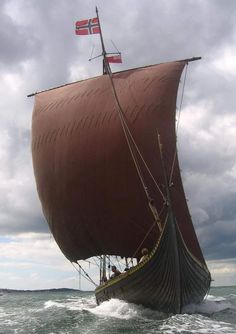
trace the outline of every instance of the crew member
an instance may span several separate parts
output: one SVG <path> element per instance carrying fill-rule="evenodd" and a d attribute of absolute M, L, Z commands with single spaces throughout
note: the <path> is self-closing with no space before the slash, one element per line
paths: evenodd
<path fill-rule="evenodd" d="M 113 265 L 111 268 L 111 269 L 113 273 L 111 276 L 111 278 L 113 278 L 118 276 L 122 273 L 116 268 L 117 267 Z"/>
<path fill-rule="evenodd" d="M 140 259 L 139 263 L 145 260 L 148 256 L 148 249 L 147 248 L 143 248 L 141 252 L 142 253 L 142 257 Z"/>

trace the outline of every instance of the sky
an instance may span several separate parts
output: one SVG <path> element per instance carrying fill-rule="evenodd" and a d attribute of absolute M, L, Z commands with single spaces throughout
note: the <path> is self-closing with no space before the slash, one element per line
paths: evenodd
<path fill-rule="evenodd" d="M 235 111 L 236 101 L 235 95 L 236 75 L 236 0 L 230 0 L 128 0 L 86 0 L 0 0 L 0 7 L 0 164 L 0 288 L 23 289 L 66 288 L 79 288 L 79 277 L 77 272 L 59 250 L 50 233 L 43 215 L 37 193 L 33 172 L 31 157 L 31 121 L 34 98 L 26 98 L 27 94 L 74 81 L 100 75 L 102 67 L 100 59 L 88 61 L 91 55 L 95 56 L 101 53 L 99 35 L 84 36 L 80 37 L 74 34 L 75 21 L 94 17 L 96 4 L 98 7 L 105 43 L 108 51 L 115 51 L 113 44 L 122 52 L 123 64 L 111 66 L 113 71 L 121 70 L 195 56 L 201 56 L 203 60 L 189 64 L 180 117 L 178 136 L 178 149 L 184 187 L 196 232 L 213 279 L 213 285 L 236 285 L 236 115 Z M 82 279 L 81 288 L 86 290 L 94 288 Z M 184 87 L 182 79 L 180 90 Z M 84 264 L 86 271 L 89 264 Z M 180 101 L 176 104 L 180 109 Z"/>

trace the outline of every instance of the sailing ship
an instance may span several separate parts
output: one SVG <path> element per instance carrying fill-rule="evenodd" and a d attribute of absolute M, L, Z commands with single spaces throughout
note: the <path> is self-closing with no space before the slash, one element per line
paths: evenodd
<path fill-rule="evenodd" d="M 117 298 L 169 313 L 180 313 L 185 305 L 192 303 L 200 303 L 209 290 L 211 278 L 198 242 L 186 201 L 180 173 L 176 143 L 176 104 L 179 81 L 183 70 L 189 62 L 200 58 L 186 59 L 126 70 L 112 74 L 103 42 L 98 13 L 97 17 L 90 22 L 97 24 L 103 48 L 103 75 L 65 85 L 30 95 L 35 95 L 35 103 L 32 120 L 32 155 L 37 188 L 43 211 L 55 240 L 66 257 L 73 263 L 93 257 L 101 258 L 100 282 L 95 291 L 97 303 L 113 298 Z M 127 271 L 114 278 L 105 280 L 109 256 L 118 256 L 129 260 L 136 259 L 138 264 L 128 267 Z M 144 246 L 150 251 L 145 260 L 140 262 L 141 250 Z"/>

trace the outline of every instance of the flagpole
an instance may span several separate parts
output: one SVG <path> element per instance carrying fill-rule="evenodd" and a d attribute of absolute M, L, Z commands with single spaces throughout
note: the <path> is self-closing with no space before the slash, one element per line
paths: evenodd
<path fill-rule="evenodd" d="M 109 64 L 106 58 L 106 53 L 107 55 L 105 48 L 104 42 L 102 34 L 102 30 L 101 27 L 98 13 L 98 9 L 96 5 L 96 11 L 98 22 L 99 27 L 100 31 L 100 38 L 102 47 L 103 63 L 103 74 L 107 74 L 111 73 L 111 69 Z"/>

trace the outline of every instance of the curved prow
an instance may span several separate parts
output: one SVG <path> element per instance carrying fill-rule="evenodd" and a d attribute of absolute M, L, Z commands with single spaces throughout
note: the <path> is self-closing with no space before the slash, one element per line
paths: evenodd
<path fill-rule="evenodd" d="M 175 296 L 176 294 L 175 311 L 177 313 L 181 313 L 182 306 L 181 293 L 181 287 L 180 266 L 179 251 L 178 246 L 177 233 L 178 233 L 175 219 L 172 206 L 171 199 L 170 186 L 169 181 L 167 176 L 165 162 L 163 154 L 163 146 L 162 146 L 160 134 L 158 132 L 158 144 L 159 148 L 162 167 L 165 183 L 166 197 L 167 201 L 166 204 L 167 208 L 168 216 L 167 224 L 169 224 L 169 228 L 170 238 L 172 242 L 173 260 L 174 267 L 176 275 L 175 280 Z"/>

